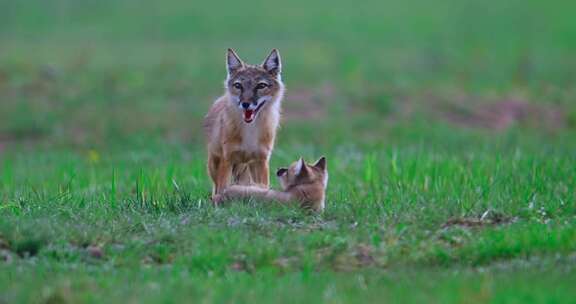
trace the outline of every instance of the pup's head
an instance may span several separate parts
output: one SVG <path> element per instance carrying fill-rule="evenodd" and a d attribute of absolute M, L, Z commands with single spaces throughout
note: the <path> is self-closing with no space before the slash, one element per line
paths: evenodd
<path fill-rule="evenodd" d="M 308 164 L 301 158 L 295 162 L 288 168 L 282 168 L 278 169 L 276 174 L 280 182 L 282 189 L 285 191 L 296 186 L 305 184 L 320 183 L 326 189 L 328 178 L 327 166 L 325 157 L 321 157 L 315 164 Z"/>
<path fill-rule="evenodd" d="M 228 49 L 227 58 L 227 65 L 228 75 L 225 83 L 230 99 L 234 106 L 238 108 L 238 112 L 246 123 L 250 123 L 254 121 L 261 110 L 269 106 L 276 101 L 283 91 L 283 86 L 280 75 L 281 71 L 281 60 L 278 52 L 275 48 L 264 61 L 261 65 L 248 65 L 244 63 L 232 49 Z"/>

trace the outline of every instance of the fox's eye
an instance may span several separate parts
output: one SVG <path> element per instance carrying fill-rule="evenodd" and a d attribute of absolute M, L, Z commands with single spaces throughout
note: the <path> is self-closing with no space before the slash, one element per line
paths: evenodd
<path fill-rule="evenodd" d="M 258 83 L 257 87 L 255 88 L 259 89 L 263 89 L 269 86 L 268 85 L 267 83 Z"/>
<path fill-rule="evenodd" d="M 242 89 L 242 85 L 239 83 L 237 82 L 233 84 L 233 87 L 240 90 Z"/>

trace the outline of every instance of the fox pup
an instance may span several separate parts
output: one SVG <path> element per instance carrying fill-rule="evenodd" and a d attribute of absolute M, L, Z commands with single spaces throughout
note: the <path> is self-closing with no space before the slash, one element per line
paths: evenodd
<path fill-rule="evenodd" d="M 277 130 L 280 118 L 280 108 L 284 90 L 284 86 L 281 80 L 281 62 L 279 53 L 275 48 L 261 65 L 246 65 L 231 48 L 227 50 L 227 78 L 225 82 L 225 94 L 215 101 L 205 118 L 205 129 L 207 137 L 208 159 L 208 172 L 213 182 L 213 196 L 219 193 L 231 183 L 244 185 L 255 184 L 268 188 L 269 184 L 269 159 L 273 149 Z"/>
<path fill-rule="evenodd" d="M 213 199 L 217 205 L 227 201 L 245 198 L 255 198 L 260 200 L 273 201 L 281 203 L 288 203 L 293 202 L 300 203 L 301 207 L 319 212 L 323 211 L 325 204 L 325 195 L 328 179 L 327 165 L 325 157 L 321 157 L 314 165 L 306 164 L 301 158 L 288 168 L 280 168 L 276 173 L 281 185 L 282 191 L 271 190 L 253 186 L 248 186 L 234 185 L 227 188 Z"/>

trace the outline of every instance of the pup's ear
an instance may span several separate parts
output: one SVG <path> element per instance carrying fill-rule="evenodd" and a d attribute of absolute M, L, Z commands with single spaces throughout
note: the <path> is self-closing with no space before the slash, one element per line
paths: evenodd
<path fill-rule="evenodd" d="M 308 173 L 308 168 L 302 157 L 297 161 L 297 163 L 295 169 L 295 175 L 298 177 L 303 177 L 307 175 Z"/>
<path fill-rule="evenodd" d="M 279 168 L 276 173 L 277 176 L 279 177 L 283 176 L 287 173 L 288 169 L 286 168 Z"/>
<path fill-rule="evenodd" d="M 327 166 L 326 159 L 323 155 L 314 165 L 314 167 L 318 168 L 324 171 L 325 171 Z"/>
<path fill-rule="evenodd" d="M 242 68 L 244 67 L 244 63 L 232 49 L 228 49 L 227 54 L 227 67 L 228 75 L 230 75 Z"/>
<path fill-rule="evenodd" d="M 281 73 L 281 61 L 279 53 L 277 49 L 273 49 L 266 59 L 264 61 L 261 66 L 269 73 L 273 75 L 277 75 Z"/>

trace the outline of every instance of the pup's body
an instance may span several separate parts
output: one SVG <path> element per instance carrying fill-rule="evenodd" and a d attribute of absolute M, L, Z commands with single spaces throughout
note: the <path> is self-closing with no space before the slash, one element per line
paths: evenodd
<path fill-rule="evenodd" d="M 281 100 L 283 96 L 284 86 L 280 77 L 281 66 L 278 52 L 274 49 L 261 66 L 252 66 L 244 64 L 232 50 L 228 50 L 227 62 L 228 76 L 225 83 L 226 91 L 224 95 L 216 100 L 206 116 L 205 121 L 205 127 L 208 140 L 208 171 L 213 183 L 213 196 L 219 193 L 231 183 L 244 185 L 257 184 L 268 189 L 269 183 L 269 159 L 274 146 L 276 131 L 279 124 Z"/>
<path fill-rule="evenodd" d="M 252 186 L 233 185 L 224 190 L 222 194 L 215 196 L 215 202 L 219 204 L 227 201 L 240 199 L 251 198 L 266 201 L 273 201 L 281 203 L 299 203 L 301 207 L 319 212 L 323 210 L 325 206 L 325 194 L 328 178 L 326 160 L 323 156 L 316 164 L 312 165 L 307 164 L 301 159 L 293 164 L 288 168 L 280 168 L 277 173 L 283 191 L 279 191 Z"/>

